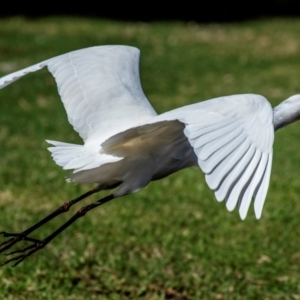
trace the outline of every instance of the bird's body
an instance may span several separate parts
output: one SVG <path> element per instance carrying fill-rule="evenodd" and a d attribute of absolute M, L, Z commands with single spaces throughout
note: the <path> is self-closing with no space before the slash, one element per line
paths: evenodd
<path fill-rule="evenodd" d="M 85 142 L 83 146 L 53 141 L 47 141 L 53 145 L 49 148 L 56 163 L 67 170 L 73 170 L 70 180 L 80 183 L 96 183 L 97 187 L 89 192 L 67 203 L 42 221 L 18 235 L 4 233 L 5 236 L 15 236 L 10 241 L 0 245 L 0 253 L 23 238 L 34 242 L 33 250 L 7 261 L 15 260 L 19 262 L 45 245 L 79 217 L 91 209 L 112 199 L 138 191 L 151 181 L 160 179 L 184 168 L 198 165 L 205 174 L 207 184 L 213 190 L 218 201 L 225 200 L 227 209 L 231 211 L 238 205 L 241 218 L 245 218 L 253 197 L 256 217 L 260 218 L 269 183 L 272 160 L 274 131 L 288 124 L 300 119 L 300 95 L 292 96 L 274 109 L 263 96 L 252 94 L 245 94 L 221 97 L 186 106 L 158 115 L 145 96 L 140 85 L 139 72 L 139 49 L 127 46 L 101 46 L 74 51 L 50 59 L 0 78 L 0 89 L 30 72 L 36 71 L 46 66 L 55 78 L 69 121 Z M 28 237 L 31 232 L 80 200 L 98 190 L 117 188 L 112 194 L 81 210 L 65 225 L 41 242 Z"/>
<path fill-rule="evenodd" d="M 100 189 L 108 189 L 112 186 L 121 185 L 119 189 L 113 193 L 117 197 L 135 192 L 147 185 L 150 181 L 160 179 L 169 175 L 181 169 L 197 165 L 197 158 L 187 139 L 183 133 L 184 126 L 181 122 L 175 121 L 162 121 L 132 128 L 108 138 L 98 149 L 99 155 L 110 155 L 123 158 L 121 160 L 90 169 L 78 171 L 71 175 L 71 179 L 79 183 L 95 183 L 99 185 Z"/>

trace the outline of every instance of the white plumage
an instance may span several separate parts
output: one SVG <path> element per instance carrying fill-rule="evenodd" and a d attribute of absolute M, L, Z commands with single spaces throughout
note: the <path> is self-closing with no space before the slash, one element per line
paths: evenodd
<path fill-rule="evenodd" d="M 38 70 L 46 66 L 55 78 L 61 98 L 67 113 L 69 121 L 85 142 L 82 146 L 54 141 L 47 141 L 54 146 L 49 148 L 56 163 L 64 168 L 73 170 L 71 180 L 81 183 L 97 183 L 97 188 L 92 192 L 119 187 L 111 196 L 113 198 L 132 193 L 147 185 L 150 181 L 162 178 L 183 168 L 198 165 L 205 174 L 207 184 L 213 190 L 218 201 L 226 200 L 226 208 L 231 211 L 238 205 L 241 218 L 245 218 L 253 197 L 255 216 L 260 219 L 269 184 L 272 161 L 272 149 L 274 137 L 274 131 L 300 118 L 300 95 L 294 95 L 273 110 L 269 103 L 263 96 L 252 94 L 245 94 L 221 97 L 183 107 L 158 115 L 143 93 L 139 76 L 139 49 L 127 46 L 99 46 L 71 52 L 52 58 L 6 76 L 0 79 L 0 89 L 27 74 Z M 26 235 L 32 231 L 26 230 Z"/>
<path fill-rule="evenodd" d="M 207 184 L 214 191 L 218 201 L 226 200 L 227 210 L 233 210 L 240 199 L 240 216 L 244 219 L 247 213 L 251 198 L 255 196 L 255 214 L 259 218 L 268 187 L 272 157 L 272 150 L 274 130 L 273 125 L 273 113 L 270 105 L 264 97 L 250 94 L 222 97 L 176 109 L 158 116 L 143 93 L 140 83 L 139 74 L 139 50 L 135 48 L 126 46 L 101 46 L 71 52 L 45 61 L 6 76 L 0 79 L 0 88 L 4 87 L 28 73 L 36 71 L 46 66 L 55 78 L 62 101 L 67 112 L 69 122 L 85 141 L 83 146 L 51 141 L 47 141 L 54 146 L 49 148 L 56 163 L 66 169 L 73 169 L 75 173 L 86 169 L 86 176 L 73 177 L 75 181 L 81 182 L 80 178 L 84 177 L 83 183 L 92 182 L 102 184 L 97 177 L 88 176 L 88 170 L 97 168 L 110 163 L 110 167 L 114 168 L 114 163 L 125 158 L 101 152 L 101 144 L 114 135 L 138 126 L 160 122 L 177 120 L 185 125 L 184 132 L 198 159 L 198 164 L 206 175 Z M 156 141 L 153 137 L 151 142 L 155 147 Z M 174 149 L 169 149 L 171 156 Z M 149 174 L 150 179 L 156 174 Z M 124 182 L 123 178 L 116 179 Z"/>

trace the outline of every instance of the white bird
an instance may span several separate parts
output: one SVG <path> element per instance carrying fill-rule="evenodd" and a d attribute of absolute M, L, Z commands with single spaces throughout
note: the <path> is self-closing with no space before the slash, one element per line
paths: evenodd
<path fill-rule="evenodd" d="M 254 198 L 254 209 L 256 217 L 260 218 L 269 183 L 272 161 L 274 131 L 288 124 L 300 119 L 300 95 L 292 96 L 273 109 L 269 103 L 263 96 L 252 94 L 244 94 L 221 97 L 186 106 L 158 115 L 144 95 L 139 79 L 139 49 L 127 46 L 99 46 L 75 51 L 55 57 L 0 78 L 0 89 L 29 73 L 47 67 L 55 78 L 61 98 L 67 113 L 69 121 L 84 141 L 84 145 L 78 145 L 54 141 L 47 141 L 54 146 L 49 148 L 55 162 L 66 170 L 73 170 L 70 180 L 79 183 L 97 183 L 95 188 L 75 199 L 67 202 L 51 214 L 36 224 L 19 234 L 1 233 L 6 237 L 11 237 L 0 245 L 0 253 L 22 240 L 33 242 L 30 246 L 10 253 L 21 253 L 5 262 L 15 261 L 15 265 L 43 247 L 68 226 L 91 209 L 115 198 L 136 192 L 147 185 L 151 181 L 163 178 L 181 169 L 193 166 L 199 166 L 205 174 L 207 185 L 213 190 L 218 201 L 225 200 L 227 209 L 231 212 L 238 204 L 240 217 L 245 219 L 252 198 Z M 75 203 L 98 191 L 118 187 L 108 196 L 80 209 L 71 219 L 42 241 L 31 238 L 27 235 L 56 216 L 66 211 Z"/>

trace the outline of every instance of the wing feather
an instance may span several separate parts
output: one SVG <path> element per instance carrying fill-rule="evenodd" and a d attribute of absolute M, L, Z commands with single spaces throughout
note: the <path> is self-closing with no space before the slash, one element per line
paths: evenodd
<path fill-rule="evenodd" d="M 254 203 L 254 209 L 257 220 L 261 217 L 262 210 L 266 196 L 268 190 L 268 186 L 270 178 L 272 162 L 272 157 L 273 153 L 271 152 L 268 156 L 268 160 L 263 177 L 259 185 L 254 193 L 255 200 Z"/>
<path fill-rule="evenodd" d="M 214 188 L 216 198 L 220 201 L 224 200 L 229 193 L 230 193 L 236 182 L 239 178 L 248 165 L 250 160 L 253 156 L 254 150 L 250 143 L 246 140 L 241 146 L 240 150 L 236 155 L 231 155 L 225 159 L 228 161 L 226 168 L 223 173 L 223 176 L 219 182 L 216 183 L 220 184 Z"/>
<path fill-rule="evenodd" d="M 216 199 L 220 201 L 226 199 L 226 208 L 231 211 L 239 204 L 239 210 L 242 220 L 246 217 L 252 197 L 255 198 L 254 203 L 255 216 L 259 219 L 268 188 L 272 161 L 272 149 L 274 137 L 273 112 L 269 103 L 263 96 L 252 94 L 243 94 L 217 98 L 176 109 L 159 116 L 157 121 L 177 119 L 186 125 L 184 132 L 198 158 L 198 164 L 205 174 L 205 178 L 208 185 L 215 193 Z"/>
<path fill-rule="evenodd" d="M 208 160 L 211 155 L 212 155 L 219 150 L 222 149 L 223 155 L 226 155 L 227 152 L 226 147 L 228 148 L 231 143 L 231 141 L 234 141 L 241 133 L 241 128 L 236 128 L 229 132 L 227 133 L 229 134 L 224 134 L 223 136 L 216 140 L 206 144 L 202 146 L 197 155 L 199 160 L 203 161 L 203 162 Z M 216 160 L 215 156 L 213 159 Z"/>
<path fill-rule="evenodd" d="M 264 154 L 261 154 L 259 162 L 253 175 L 253 177 L 247 186 L 241 198 L 239 206 L 239 214 L 243 220 L 246 216 L 247 212 L 249 208 L 252 197 L 256 188 L 261 181 L 264 174 L 265 170 L 268 160 L 268 155 Z"/>
<path fill-rule="evenodd" d="M 200 131 L 198 132 L 202 132 L 199 135 L 199 136 L 193 147 L 196 150 L 201 147 L 213 141 L 223 137 L 224 135 L 228 134 L 233 131 L 236 127 L 236 124 L 234 123 L 230 124 L 226 125 L 228 126 L 221 126 L 217 128 L 212 131 L 207 132 L 206 130 Z M 201 159 L 204 159 L 200 157 L 198 157 Z"/>
<path fill-rule="evenodd" d="M 38 63 L 29 67 L 25 68 L 15 72 L 9 74 L 1 78 L 0 79 L 0 89 L 1 89 L 17 80 L 26 75 L 29 73 L 37 71 L 45 67 L 46 66 L 48 61 L 43 61 L 45 62 Z"/>
<path fill-rule="evenodd" d="M 251 146 L 252 151 L 251 155 L 253 156 L 248 160 L 248 164 L 245 167 L 240 176 L 238 180 L 234 185 L 230 192 L 229 196 L 226 197 L 226 206 L 229 211 L 235 210 L 234 209 L 239 199 L 243 193 L 242 194 L 243 189 L 247 186 L 247 184 L 256 168 L 259 161 L 261 155 L 260 151 L 256 150 L 254 146 Z M 246 199 L 243 199 L 242 204 L 244 204 L 245 200 Z M 249 205 L 244 205 L 246 206 L 248 212 L 248 209 Z"/>
<path fill-rule="evenodd" d="M 192 140 L 191 144 L 198 158 L 198 163 L 200 167 L 206 174 L 205 178 L 208 185 L 213 190 L 218 201 L 226 200 L 226 207 L 231 212 L 239 202 L 239 212 L 242 219 L 246 217 L 250 204 L 252 198 L 255 198 L 254 205 L 255 214 L 258 219 L 261 215 L 261 212 L 268 188 L 269 183 L 272 158 L 272 147 L 274 138 L 273 119 L 273 115 L 271 106 L 263 97 L 256 95 L 237 95 L 214 99 L 218 104 L 211 102 L 211 106 L 206 102 L 206 109 L 212 118 L 214 113 L 219 115 L 213 124 L 211 119 L 208 126 L 202 124 L 200 117 L 198 124 L 199 130 L 193 122 L 193 128 L 184 132 L 190 141 Z M 188 129 L 188 115 L 184 120 Z M 200 103 L 199 109 L 204 110 Z M 231 107 L 230 111 L 227 107 Z"/>
<path fill-rule="evenodd" d="M 228 156 L 223 157 L 222 161 L 214 168 L 212 172 L 206 174 L 205 178 L 207 183 L 212 190 L 217 190 L 220 186 L 221 182 L 225 179 L 226 175 L 231 172 L 235 165 L 239 162 L 242 157 L 250 147 L 250 144 L 245 138 L 239 146 L 231 151 Z M 222 201 L 225 197 L 226 195 L 226 191 L 224 196 L 217 196 L 220 191 L 215 194 L 217 198 L 218 201 Z"/>
<path fill-rule="evenodd" d="M 92 135 L 94 140 L 96 131 L 102 130 L 101 140 L 105 140 L 108 137 L 122 130 L 135 126 L 156 116 L 156 113 L 144 94 L 140 83 L 139 72 L 139 57 L 140 53 L 137 48 L 126 46 L 98 46 L 75 51 L 55 57 L 0 78 L 0 89 L 15 81 L 28 73 L 37 71 L 46 66 L 55 78 L 59 93 L 67 113 L 69 122 L 85 141 Z M 94 141 L 98 144 L 101 141 Z M 107 115 L 111 118 L 103 117 Z"/>
<path fill-rule="evenodd" d="M 200 136 L 207 133 L 218 130 L 221 128 L 232 124 L 233 122 L 234 121 L 230 120 L 225 119 L 227 120 L 223 120 L 217 123 L 210 124 L 199 128 L 199 124 L 198 123 L 196 124 L 186 126 L 185 131 L 186 135 L 188 135 L 190 140 L 191 140 L 196 138 L 197 140 L 199 137 Z M 206 120 L 203 120 L 203 118 L 202 119 L 202 123 L 203 121 L 206 123 Z"/>
<path fill-rule="evenodd" d="M 211 143 L 216 147 L 209 149 L 207 149 L 207 151 L 211 150 L 212 155 L 207 159 L 205 160 L 198 159 L 198 163 L 204 173 L 208 175 L 213 172 L 213 171 L 225 158 L 229 156 L 230 153 L 236 150 L 245 139 L 245 137 L 241 134 L 241 130 L 240 128 L 232 132 L 232 134 L 226 136 L 222 139 L 220 143 L 214 142 L 216 143 Z M 199 151 L 205 150 L 205 147 L 210 146 L 209 144 L 202 147 L 204 148 Z M 214 152 L 214 148 L 217 148 L 218 146 L 218 150 Z M 215 171 L 219 173 L 219 170 Z M 236 137 L 234 134 L 236 134 L 237 133 Z"/>

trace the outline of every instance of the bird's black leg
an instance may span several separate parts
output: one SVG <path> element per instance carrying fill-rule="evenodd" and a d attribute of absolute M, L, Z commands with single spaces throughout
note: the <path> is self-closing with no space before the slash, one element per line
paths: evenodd
<path fill-rule="evenodd" d="M 23 253 L 5 261 L 1 266 L 2 266 L 9 263 L 13 261 L 15 261 L 14 266 L 18 265 L 21 262 L 26 258 L 30 256 L 34 253 L 43 248 L 53 239 L 65 229 L 69 226 L 79 218 L 85 215 L 86 213 L 94 208 L 99 206 L 115 198 L 112 194 L 110 195 L 105 197 L 87 206 L 85 206 L 80 209 L 70 219 L 55 231 L 47 237 L 44 240 L 35 242 L 34 244 L 19 250 L 13 251 L 9 253 L 6 254 L 9 255 L 17 253 Z"/>
<path fill-rule="evenodd" d="M 43 219 L 26 230 L 20 233 L 14 233 L 0 232 L 4 237 L 11 237 L 11 238 L 5 241 L 0 244 L 0 253 L 10 248 L 15 244 L 20 241 L 24 240 L 27 241 L 32 242 L 35 244 L 39 242 L 40 241 L 26 236 L 37 229 L 57 216 L 63 213 L 68 211 L 71 206 L 80 201 L 93 194 L 99 190 L 98 187 L 95 188 L 74 199 L 64 203 L 64 204 L 47 216 Z"/>

